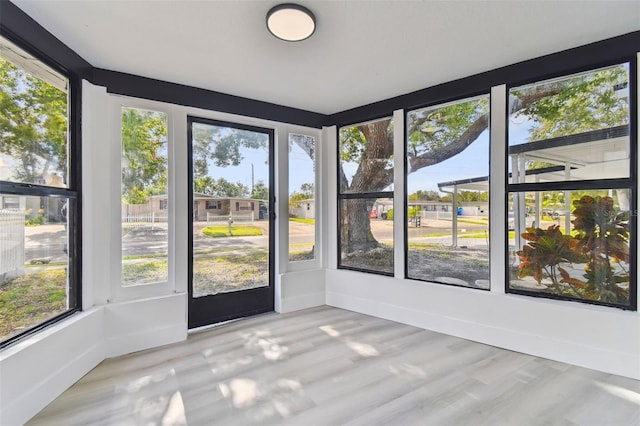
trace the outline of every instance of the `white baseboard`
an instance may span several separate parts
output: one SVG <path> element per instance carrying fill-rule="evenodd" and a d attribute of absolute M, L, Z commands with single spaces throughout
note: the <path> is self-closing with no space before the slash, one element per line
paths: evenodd
<path fill-rule="evenodd" d="M 327 292 L 326 301 L 327 305 L 362 313 L 470 340 L 502 348 L 605 372 L 640 380 L 640 356 L 636 354 L 619 352 L 557 339 L 542 335 L 536 335 L 517 330 L 492 326 L 433 314 L 423 311 L 347 294 L 332 292 Z"/>
<path fill-rule="evenodd" d="M 325 305 L 325 293 L 313 293 L 310 294 L 292 297 L 284 299 L 280 301 L 280 313 L 286 313 L 300 310 Z"/>
<path fill-rule="evenodd" d="M 187 328 L 186 324 L 175 324 L 167 326 L 159 327 L 151 329 L 140 330 L 133 333 L 121 334 L 115 337 L 112 337 L 105 340 L 105 358 L 110 358 L 161 346 L 184 341 L 187 336 Z"/>

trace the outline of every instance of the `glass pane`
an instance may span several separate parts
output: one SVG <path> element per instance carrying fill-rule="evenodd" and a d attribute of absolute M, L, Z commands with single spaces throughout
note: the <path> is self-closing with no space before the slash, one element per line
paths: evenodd
<path fill-rule="evenodd" d="M 407 147 L 409 171 L 407 178 L 408 206 L 408 254 L 407 275 L 411 278 L 470 287 L 489 289 L 489 186 L 488 182 L 489 166 L 489 96 L 483 96 L 440 106 L 428 107 L 407 113 Z"/>
<path fill-rule="evenodd" d="M 510 115 L 508 123 L 509 145 L 509 171 L 513 173 L 509 182 L 514 183 L 619 178 L 629 177 L 630 162 L 629 123 L 629 64 L 623 64 L 589 72 L 514 88 L 510 89 Z"/>
<path fill-rule="evenodd" d="M 632 210 L 630 204 L 630 189 L 601 189 L 597 190 L 527 192 L 511 194 L 513 210 L 509 212 L 509 240 L 510 288 L 584 300 L 590 300 L 624 306 L 630 306 L 629 290 L 630 276 L 630 221 Z"/>
<path fill-rule="evenodd" d="M 340 180 L 339 185 L 340 193 L 357 193 L 393 190 L 393 127 L 391 117 L 380 120 L 341 128 L 339 132 L 340 142 Z"/>
<path fill-rule="evenodd" d="M 311 260 L 315 258 L 315 251 L 316 237 L 315 233 L 316 193 L 315 189 L 316 157 L 316 141 L 314 137 L 297 134 L 289 134 L 289 261 Z"/>
<path fill-rule="evenodd" d="M 35 326 L 68 310 L 75 302 L 69 300 L 70 294 L 68 280 L 69 252 L 68 224 L 69 200 L 65 198 L 22 196 L 0 194 L 0 224 L 0 340 L 4 340 Z"/>
<path fill-rule="evenodd" d="M 341 257 L 340 266 L 382 272 L 393 273 L 393 199 L 344 199 L 340 200 L 340 237 Z"/>
<path fill-rule="evenodd" d="M 0 97 L 2 105 L 0 109 L 0 132 L 2 139 L 0 146 L 0 180 L 59 187 L 68 187 L 68 149 L 67 145 L 68 125 L 67 80 L 26 52 L 20 49 L 5 39 L 0 37 Z"/>
<path fill-rule="evenodd" d="M 268 210 L 270 193 L 269 182 L 269 134 L 260 132 L 195 122 L 192 126 L 193 166 L 193 297 L 244 290 L 269 285 L 269 217 Z"/>
<path fill-rule="evenodd" d="M 122 108 L 122 189 L 121 193 L 122 269 L 122 285 L 127 286 L 166 282 L 168 278 L 168 195 L 167 186 L 168 174 L 167 139 L 167 117 L 165 113 L 134 108 Z"/>

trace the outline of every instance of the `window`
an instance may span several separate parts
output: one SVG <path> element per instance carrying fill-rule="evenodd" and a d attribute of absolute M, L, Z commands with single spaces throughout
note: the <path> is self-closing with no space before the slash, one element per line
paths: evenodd
<path fill-rule="evenodd" d="M 508 292 L 572 300 L 635 309 L 635 271 L 631 247 L 636 220 L 634 212 L 636 182 L 632 179 L 631 166 L 634 162 L 635 132 L 630 132 L 630 117 L 629 64 L 622 64 L 583 73 L 513 88 L 509 90 L 510 114 L 508 125 L 509 150 L 508 217 L 509 232 Z"/>
<path fill-rule="evenodd" d="M 489 289 L 489 179 L 489 97 L 485 96 L 414 110 L 407 113 L 406 133 L 407 173 L 407 277 L 416 279 L 475 288 Z"/>
<path fill-rule="evenodd" d="M 249 211 L 254 209 L 252 207 L 253 203 L 254 202 L 245 201 L 241 201 L 243 202 L 236 202 L 236 211 Z"/>
<path fill-rule="evenodd" d="M 121 107 L 122 158 L 121 163 L 122 178 L 121 183 L 122 280 L 122 286 L 128 286 L 167 282 L 168 278 L 168 200 L 167 113 L 128 107 Z M 154 197 L 160 197 L 160 203 L 153 202 Z M 157 212 L 154 206 L 159 206 Z"/>
<path fill-rule="evenodd" d="M 393 204 L 393 125 L 391 117 L 365 123 L 339 128 L 338 202 L 339 206 L 339 255 L 338 266 L 341 268 L 380 273 L 388 275 L 393 275 L 393 221 L 383 219 L 382 212 L 389 209 Z"/>
<path fill-rule="evenodd" d="M 221 209 L 222 202 L 218 200 L 217 201 L 207 200 L 206 203 L 206 209 Z"/>
<path fill-rule="evenodd" d="M 78 271 L 79 253 L 75 237 L 78 224 L 76 170 L 74 136 L 69 140 L 70 89 L 67 78 L 4 38 L 0 38 L 0 131 L 2 138 L 0 150 L 0 345 L 4 346 L 33 331 L 80 309 Z"/>
<path fill-rule="evenodd" d="M 20 207 L 20 198 L 18 197 L 14 197 L 4 196 L 6 197 L 2 197 L 2 208 L 5 209 L 19 209 Z"/>
<path fill-rule="evenodd" d="M 316 139 L 312 136 L 290 133 L 289 138 L 289 246 L 289 261 L 295 261 L 310 260 L 315 259 L 316 237 L 316 212 L 315 208 L 316 192 L 315 178 L 316 174 Z"/>

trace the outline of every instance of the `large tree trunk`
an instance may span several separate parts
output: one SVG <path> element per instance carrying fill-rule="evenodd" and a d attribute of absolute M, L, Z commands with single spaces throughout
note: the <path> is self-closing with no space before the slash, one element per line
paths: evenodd
<path fill-rule="evenodd" d="M 366 147 L 361 157 L 360 162 L 351 182 L 347 188 L 347 180 L 342 171 L 340 179 L 342 192 L 354 193 L 381 192 L 393 182 L 393 168 L 389 166 L 393 152 L 393 140 L 388 120 L 380 120 L 360 126 L 360 130 L 366 139 Z M 375 203 L 376 199 L 347 199 L 341 201 L 341 234 L 342 253 L 347 254 L 358 252 L 365 252 L 381 246 L 371 232 L 370 214 Z"/>
<path fill-rule="evenodd" d="M 366 252 L 372 249 L 380 247 L 380 243 L 375 239 L 371 231 L 370 213 L 376 200 L 370 199 L 348 199 L 342 201 L 340 206 L 342 223 L 341 230 L 341 244 L 343 254 L 349 254 L 359 252 Z"/>

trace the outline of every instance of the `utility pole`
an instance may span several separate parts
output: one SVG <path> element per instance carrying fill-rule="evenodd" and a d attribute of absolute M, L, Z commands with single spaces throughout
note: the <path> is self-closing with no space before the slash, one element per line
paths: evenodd
<path fill-rule="evenodd" d="M 253 196 L 254 188 L 254 165 L 252 162 L 251 167 L 251 195 L 249 196 Z"/>

